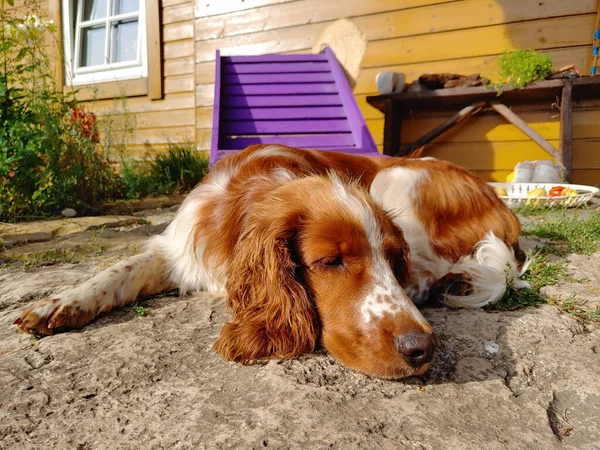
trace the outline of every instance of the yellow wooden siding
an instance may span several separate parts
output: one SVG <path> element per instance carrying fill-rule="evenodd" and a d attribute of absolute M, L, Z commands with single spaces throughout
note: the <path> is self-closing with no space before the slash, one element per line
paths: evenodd
<path fill-rule="evenodd" d="M 189 2 L 186 2 L 181 4 L 177 4 L 173 6 L 164 8 L 163 10 L 162 21 L 163 25 L 182 22 L 188 22 L 193 16 L 193 3 Z"/>
<path fill-rule="evenodd" d="M 593 34 L 595 13 L 557 18 L 536 20 L 511 24 L 487 26 L 480 28 L 468 29 L 374 41 L 369 43 L 363 62 L 364 67 L 382 66 L 396 64 L 449 60 L 477 56 L 487 56 L 518 48 L 533 48 L 544 49 L 577 46 L 587 42 Z"/>
<path fill-rule="evenodd" d="M 524 0 L 412 0 L 400 2 L 392 0 L 348 0 L 343 3 L 314 0 L 283 1 L 279 0 L 195 2 L 195 40 L 196 120 L 199 149 L 210 145 L 214 83 L 214 55 L 218 48 L 225 54 L 295 53 L 310 50 L 324 29 L 335 20 L 344 17 L 352 19 L 369 41 L 355 89 L 356 99 L 377 144 L 381 147 L 383 136 L 383 115 L 366 103 L 366 96 L 376 94 L 375 75 L 383 71 L 399 71 L 405 73 L 409 82 L 426 72 L 480 73 L 497 81 L 496 61 L 503 51 L 521 48 L 538 49 L 552 57 L 556 67 L 573 63 L 584 73 L 588 73 L 591 60 L 591 43 L 597 7 L 597 0 L 547 0 L 542 3 Z M 547 158 L 546 154 L 518 130 L 496 114 L 485 113 L 443 136 L 428 148 L 427 153 L 463 164 L 487 179 L 503 179 L 518 160 Z M 596 104 L 574 111 L 574 181 L 600 183 L 600 105 Z M 559 137 L 558 111 L 547 104 L 517 109 L 519 114 L 544 136 L 557 146 Z M 440 123 L 451 114 L 419 114 L 407 116 L 402 129 L 402 143 L 410 142 Z"/>
<path fill-rule="evenodd" d="M 333 1 L 310 0 L 283 3 L 250 10 L 252 11 L 242 10 L 234 11 L 230 14 L 208 15 L 210 8 L 203 8 L 199 5 L 196 25 L 200 27 L 198 31 L 204 40 L 240 35 L 297 26 L 301 24 L 329 22 L 340 19 L 340 4 Z M 406 1 L 400 2 L 393 0 L 382 1 L 346 0 L 343 5 L 345 18 L 358 18 L 370 15 L 378 15 L 382 13 L 392 13 L 435 4 L 453 3 L 457 0 L 428 0 Z M 403 28 L 410 25 L 404 21 Z M 383 27 L 380 20 L 378 27 Z M 383 24 L 387 28 L 387 22 Z"/>
<path fill-rule="evenodd" d="M 524 160 L 546 159 L 550 158 L 542 149 L 531 141 L 517 128 L 498 115 L 491 113 L 485 113 L 469 119 L 435 140 L 433 144 L 427 146 L 427 155 L 438 157 L 464 165 L 475 171 L 490 173 L 494 180 L 501 181 L 517 162 Z M 581 108 L 574 111 L 573 122 L 573 162 L 574 176 L 573 181 L 583 183 L 582 175 L 588 181 L 593 173 L 600 174 L 600 110 Z M 534 129 L 555 146 L 559 146 L 560 130 L 558 112 L 546 110 L 540 111 L 518 111 L 521 118 L 529 123 Z M 415 115 L 404 123 L 401 134 L 403 144 L 410 143 L 448 118 L 451 114 L 443 115 L 421 114 Z M 382 148 L 383 120 L 367 120 L 367 125 L 378 146 Z M 495 171 L 485 170 L 494 167 Z"/>
<path fill-rule="evenodd" d="M 122 140 L 136 157 L 141 157 L 150 151 L 155 152 L 163 151 L 167 147 L 169 142 L 195 141 L 196 128 L 195 119 L 195 83 L 193 2 L 189 0 L 184 1 L 174 0 L 162 0 L 163 46 L 163 98 L 159 100 L 150 100 L 146 96 L 125 98 L 124 104 L 119 100 L 105 100 L 94 102 L 92 108 L 103 119 L 127 110 L 127 119 L 121 117 L 121 123 L 125 122 L 133 128 L 132 134 L 120 132 L 117 139 Z M 119 123 L 118 119 L 113 121 L 105 120 L 112 124 Z"/>
<path fill-rule="evenodd" d="M 344 2 L 343 17 L 351 18 L 359 27 L 369 41 L 435 34 L 445 31 L 462 30 L 470 28 L 481 28 L 486 26 L 511 23 L 517 28 L 516 22 L 590 13 L 595 13 L 596 4 L 595 0 L 581 0 L 573 3 L 562 0 L 550 0 L 545 2 L 542 9 L 538 3 L 516 0 L 505 0 L 497 2 L 485 0 L 455 1 L 456 2 L 426 0 L 415 2 L 403 2 L 350 0 Z M 297 27 L 308 24 L 329 23 L 341 17 L 340 6 L 337 2 L 323 2 L 319 0 L 303 0 L 215 17 L 200 16 L 196 22 L 197 38 L 203 40 L 213 40 L 227 37 L 232 44 L 236 42 L 234 37 L 246 35 L 242 40 L 246 41 L 252 34 Z"/>
<path fill-rule="evenodd" d="M 27 14 L 34 12 L 38 12 L 42 17 L 46 17 L 48 14 L 48 2 L 43 0 L 36 0 L 32 1 L 26 0 L 14 0 L 14 6 L 11 6 L 5 3 L 7 9 L 11 11 L 11 13 L 18 17 L 23 17 Z"/>
<path fill-rule="evenodd" d="M 161 4 L 163 8 L 163 11 L 168 8 L 178 6 L 184 4 L 189 3 L 189 0 L 161 0 Z"/>
<path fill-rule="evenodd" d="M 402 63 L 383 67 L 363 68 L 360 73 L 354 90 L 355 94 L 371 94 L 376 93 L 375 76 L 382 71 L 394 71 L 404 73 L 408 82 L 415 80 L 424 73 L 458 72 L 465 74 L 479 73 L 495 81 L 499 78 L 496 69 L 498 55 L 479 56 L 440 61 L 420 62 L 408 64 Z M 561 67 L 570 64 L 574 64 L 583 71 L 589 66 L 590 50 L 590 45 L 581 45 L 567 48 L 563 48 L 542 50 L 542 53 L 552 57 L 555 67 Z"/>

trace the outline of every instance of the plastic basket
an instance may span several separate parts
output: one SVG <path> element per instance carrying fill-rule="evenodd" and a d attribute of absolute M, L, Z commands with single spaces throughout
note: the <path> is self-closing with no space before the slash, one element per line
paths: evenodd
<path fill-rule="evenodd" d="M 509 208 L 513 208 L 527 205 L 542 208 L 565 207 L 570 208 L 582 206 L 589 202 L 599 191 L 599 189 L 591 186 L 561 183 L 510 183 L 490 182 L 489 185 L 493 187 L 501 187 L 505 189 L 508 195 L 506 196 L 499 196 Z M 532 190 L 539 187 L 544 188 L 548 193 L 554 186 L 560 186 L 573 189 L 577 191 L 577 195 L 571 196 L 562 196 L 554 197 L 546 196 L 530 198 L 526 195 Z"/>

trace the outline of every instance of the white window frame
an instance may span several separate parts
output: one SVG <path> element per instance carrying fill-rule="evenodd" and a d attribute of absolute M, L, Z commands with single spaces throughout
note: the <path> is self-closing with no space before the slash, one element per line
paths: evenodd
<path fill-rule="evenodd" d="M 139 0 L 139 12 L 109 16 L 109 12 L 114 0 L 107 0 L 107 12 L 105 18 L 82 22 L 83 12 L 83 0 L 62 0 L 63 22 L 63 34 L 65 54 L 65 80 L 68 85 L 80 85 L 143 78 L 148 76 L 148 64 L 146 26 L 146 0 Z M 79 67 L 80 55 L 81 30 L 85 27 L 104 24 L 106 28 L 105 46 L 114 45 L 111 41 L 111 23 L 138 17 L 138 51 L 137 60 L 117 63 L 111 63 L 105 62 L 105 64 L 87 67 Z M 107 47 L 104 54 L 109 54 Z"/>

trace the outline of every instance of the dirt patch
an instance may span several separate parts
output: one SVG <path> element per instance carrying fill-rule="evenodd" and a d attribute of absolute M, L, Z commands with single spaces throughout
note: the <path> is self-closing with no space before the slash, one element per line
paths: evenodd
<path fill-rule="evenodd" d="M 0 276 L 0 449 L 56 448 L 91 449 L 219 449 L 224 448 L 449 449 L 587 449 L 600 448 L 600 329 L 585 327 L 548 305 L 509 312 L 493 312 L 431 308 L 423 311 L 443 342 L 426 377 L 397 382 L 369 378 L 348 370 L 321 350 L 290 361 L 272 361 L 246 366 L 223 361 L 211 349 L 226 314 L 223 299 L 206 293 L 183 298 L 175 297 L 153 299 L 144 318 L 127 308 L 102 317 L 83 329 L 38 340 L 16 332 L 10 325 L 25 302 L 82 281 L 111 260 L 125 255 L 145 238 L 143 226 L 106 231 L 101 235 L 106 252 L 77 264 L 58 264 L 25 272 L 18 267 L 4 267 Z M 571 258 L 571 263 L 600 268 L 600 253 L 584 258 Z M 588 289 L 598 288 L 599 281 L 590 270 Z M 117 243 L 128 239 L 130 248 Z"/>

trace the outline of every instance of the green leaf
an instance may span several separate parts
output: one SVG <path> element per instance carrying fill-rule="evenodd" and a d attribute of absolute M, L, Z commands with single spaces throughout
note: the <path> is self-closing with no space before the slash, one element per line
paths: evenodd
<path fill-rule="evenodd" d="M 9 6 L 14 7 L 14 0 L 6 0 L 6 2 Z"/>
<path fill-rule="evenodd" d="M 17 62 L 21 61 L 26 55 L 27 53 L 27 48 L 23 47 L 19 52 L 15 59 L 16 63 Z"/>

